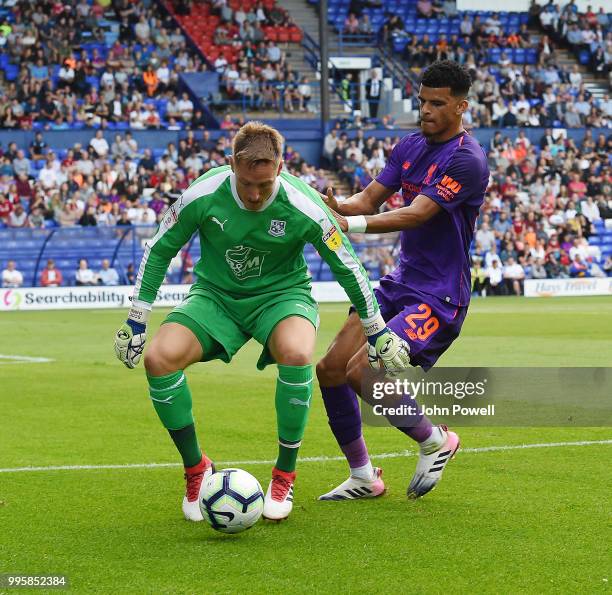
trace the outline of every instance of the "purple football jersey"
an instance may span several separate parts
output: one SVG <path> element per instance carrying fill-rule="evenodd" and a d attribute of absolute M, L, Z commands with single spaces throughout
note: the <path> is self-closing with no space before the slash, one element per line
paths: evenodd
<path fill-rule="evenodd" d="M 448 303 L 461 306 L 469 303 L 471 288 L 469 250 L 479 209 L 483 202 L 489 179 L 489 172 L 486 155 L 476 140 L 464 132 L 443 143 L 429 143 L 420 131 L 405 136 L 394 148 L 385 168 L 375 180 L 389 189 L 400 190 L 407 207 L 418 194 L 424 194 L 442 207 L 442 211 L 418 228 L 402 230 L 400 260 L 395 276 L 412 288 L 437 297 Z"/>

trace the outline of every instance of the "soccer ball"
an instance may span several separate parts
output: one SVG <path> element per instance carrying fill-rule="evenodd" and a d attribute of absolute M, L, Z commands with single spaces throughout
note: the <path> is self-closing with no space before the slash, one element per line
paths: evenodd
<path fill-rule="evenodd" d="M 200 494 L 199 503 L 203 517 L 215 530 L 225 533 L 238 533 L 250 528 L 258 521 L 263 512 L 264 496 L 261 486 L 255 477 L 242 469 L 222 469 L 208 477 L 203 486 Z"/>

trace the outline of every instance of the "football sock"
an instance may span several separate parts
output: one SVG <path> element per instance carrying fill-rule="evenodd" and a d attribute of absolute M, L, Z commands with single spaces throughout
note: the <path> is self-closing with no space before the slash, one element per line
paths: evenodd
<path fill-rule="evenodd" d="M 291 472 L 295 470 L 298 452 L 304 433 L 308 417 L 312 392 L 312 366 L 290 366 L 279 364 L 278 369 L 279 373 L 276 386 L 275 407 L 276 406 L 279 449 L 278 458 L 275 467 L 283 471 Z"/>
<path fill-rule="evenodd" d="M 374 479 L 374 469 L 368 457 L 367 463 L 361 466 L 357 467 L 350 467 L 350 476 L 366 480 Z M 360 439 L 363 440 L 363 438 Z"/>
<path fill-rule="evenodd" d="M 201 451 L 197 440 L 192 412 L 192 400 L 190 391 L 183 370 L 178 371 L 164 376 L 147 376 L 150 395 L 153 405 L 162 423 L 169 433 L 183 459 L 184 466 L 190 467 L 199 463 L 201 459 Z"/>
<path fill-rule="evenodd" d="M 357 395 L 347 383 L 336 387 L 321 387 L 322 396 L 328 417 L 328 423 L 341 449 L 346 457 L 351 469 L 351 475 L 365 479 L 369 479 L 373 473 L 373 469 L 368 476 L 368 471 L 372 469 L 366 445 L 362 435 L 361 424 L 361 415 Z"/>
<path fill-rule="evenodd" d="M 419 444 L 421 451 L 425 454 L 430 454 L 441 448 L 444 443 L 445 443 L 447 436 L 446 432 L 437 426 L 433 426 L 431 434 L 428 438 L 420 442 Z"/>
<path fill-rule="evenodd" d="M 420 412 L 420 407 L 415 399 L 410 394 L 404 394 L 399 400 L 394 402 L 394 407 L 403 407 L 407 410 L 417 411 L 413 414 L 386 416 L 391 424 L 417 442 L 421 443 L 429 438 L 432 433 L 433 426 L 430 420 Z"/>
<path fill-rule="evenodd" d="M 167 429 L 177 449 L 181 455 L 185 467 L 192 467 L 198 464 L 202 459 L 202 454 L 195 431 L 195 426 L 193 423 L 183 428 L 178 430 Z"/>

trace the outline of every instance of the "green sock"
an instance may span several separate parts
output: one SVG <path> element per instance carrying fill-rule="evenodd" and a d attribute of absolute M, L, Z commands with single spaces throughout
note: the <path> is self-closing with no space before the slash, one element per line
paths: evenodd
<path fill-rule="evenodd" d="M 147 375 L 151 400 L 156 411 L 162 423 L 169 433 L 183 459 L 184 465 L 188 467 L 194 466 L 200 462 L 202 454 L 197 440 L 192 412 L 192 400 L 191 395 L 184 372 L 182 370 L 163 376 L 155 377 Z"/>
<path fill-rule="evenodd" d="M 278 364 L 279 375 L 277 381 L 275 403 L 277 415 L 277 422 L 279 442 L 279 452 L 276 464 L 276 468 L 290 473 L 295 470 L 298 452 L 303 436 L 308 417 L 312 392 L 312 366 L 289 366 Z"/>

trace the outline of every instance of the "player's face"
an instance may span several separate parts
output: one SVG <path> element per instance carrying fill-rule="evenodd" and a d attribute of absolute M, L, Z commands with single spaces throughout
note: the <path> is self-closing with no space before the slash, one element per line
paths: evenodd
<path fill-rule="evenodd" d="M 467 107 L 467 101 L 462 97 L 452 96 L 450 87 L 434 88 L 421 85 L 418 97 L 420 108 L 421 130 L 426 137 L 438 142 L 449 139 L 460 131 L 462 115 Z"/>
<path fill-rule="evenodd" d="M 282 161 L 278 164 L 266 161 L 262 161 L 251 166 L 246 163 L 237 162 L 232 160 L 232 168 L 236 176 L 236 186 L 238 194 L 243 203 L 248 210 L 259 210 L 265 201 L 269 198 L 273 191 L 275 182 L 282 168 Z"/>

